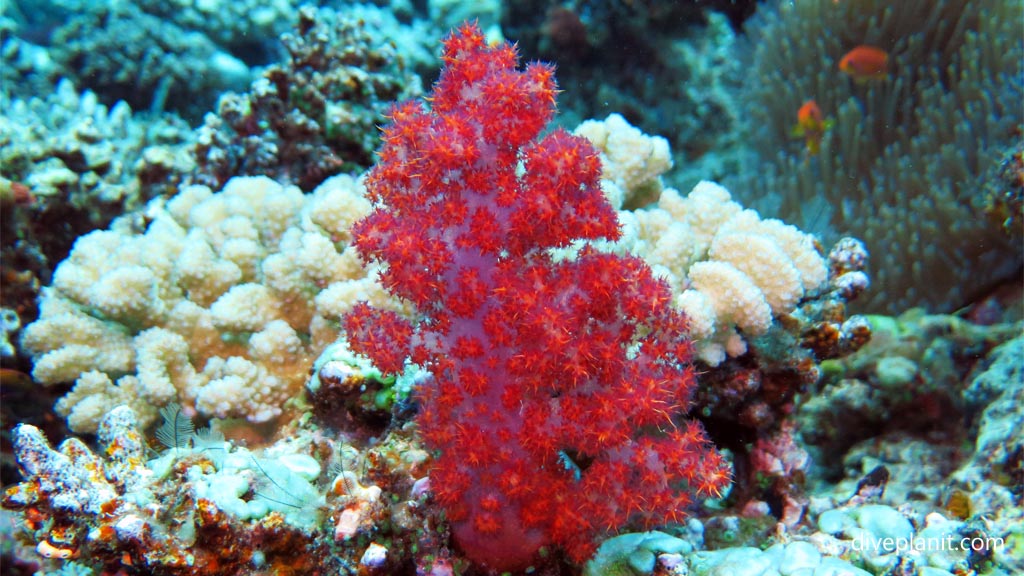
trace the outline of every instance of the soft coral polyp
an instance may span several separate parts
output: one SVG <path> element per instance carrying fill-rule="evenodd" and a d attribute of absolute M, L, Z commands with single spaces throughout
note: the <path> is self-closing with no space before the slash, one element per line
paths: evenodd
<path fill-rule="evenodd" d="M 694 492 L 715 496 L 728 482 L 728 469 L 698 425 L 682 419 L 694 385 L 684 318 L 671 308 L 669 290 L 641 260 L 583 249 L 573 258 L 554 260 L 549 249 L 588 239 L 619 237 L 616 214 L 599 189 L 600 158 L 588 142 L 557 129 L 540 139 L 538 135 L 553 115 L 556 90 L 551 67 L 534 63 L 519 71 L 515 48 L 505 43 L 489 47 L 477 26 L 466 24 L 445 39 L 444 67 L 426 108 L 415 102 L 394 107 L 378 163 L 365 180 L 376 210 L 354 227 L 355 243 L 364 258 L 384 263 L 382 280 L 387 289 L 416 306 L 417 324 L 361 304 L 347 317 L 346 328 L 353 348 L 371 357 L 383 371 L 398 371 L 406 356 L 434 373 L 416 392 L 420 403 L 419 427 L 425 443 L 439 454 L 431 473 L 431 488 L 448 513 L 455 539 L 467 557 L 498 570 L 521 570 L 535 561 L 540 547 L 558 545 L 577 561 L 585 560 L 602 537 L 629 523 L 647 527 L 677 519 Z"/>

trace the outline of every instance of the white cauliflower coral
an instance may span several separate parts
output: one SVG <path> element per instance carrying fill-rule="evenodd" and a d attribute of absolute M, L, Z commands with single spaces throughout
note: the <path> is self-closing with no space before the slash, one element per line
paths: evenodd
<path fill-rule="evenodd" d="M 673 166 L 669 146 L 664 138 L 646 135 L 615 113 L 602 121 L 590 120 L 582 123 L 574 133 L 587 138 L 602 155 L 602 189 L 615 207 L 631 209 L 619 211 L 623 239 L 614 244 L 596 244 L 600 249 L 630 253 L 642 257 L 673 289 L 676 305 L 689 316 L 691 334 L 697 342 L 698 356 L 711 365 L 719 365 L 726 357 L 743 354 L 747 348 L 743 336 L 757 336 L 769 330 L 775 318 L 792 312 L 800 300 L 820 289 L 827 281 L 827 268 L 812 236 L 778 220 L 763 220 L 755 211 L 742 208 L 724 187 L 710 181 L 699 182 L 687 196 L 663 185 L 661 175 Z M 657 201 L 653 207 L 641 208 L 647 203 Z"/>
<path fill-rule="evenodd" d="M 323 183 L 311 196 L 263 177 L 232 178 L 219 193 L 202 186 L 188 186 L 167 203 L 153 202 L 146 211 L 151 222 L 144 234 L 136 233 L 121 223 L 79 238 L 68 258 L 57 267 L 53 284 L 42 292 L 40 319 L 26 328 L 22 346 L 35 357 L 34 379 L 44 384 L 75 381 L 75 387 L 56 406 L 75 432 L 94 432 L 103 414 L 120 403 L 133 407 L 144 427 L 157 417 L 159 406 L 180 402 L 186 411 L 221 417 L 243 417 L 258 423 L 277 417 L 286 401 L 300 390 L 312 360 L 338 335 L 338 321 L 359 296 L 395 308 L 348 247 L 350 224 L 370 210 L 360 182 L 349 176 L 338 176 Z"/>
<path fill-rule="evenodd" d="M 620 219 L 624 224 L 623 240 L 609 249 L 630 252 L 645 259 L 672 286 L 676 305 L 687 314 L 699 357 L 710 365 L 718 365 L 728 356 L 741 355 L 747 348 L 743 337 L 765 334 L 777 317 L 791 313 L 801 299 L 822 288 L 827 282 L 827 266 L 812 236 L 777 220 L 762 220 L 755 211 L 743 209 L 721 185 L 706 181 L 700 183 L 685 197 L 672 188 L 664 188 L 656 206 L 647 209 L 620 212 Z"/>
<path fill-rule="evenodd" d="M 603 167 L 602 176 L 602 185 L 613 206 L 617 208 L 639 206 L 657 197 L 662 187 L 660 176 L 673 166 L 668 142 L 664 137 L 647 135 L 631 125 L 620 114 L 610 114 L 604 121 L 590 120 L 581 123 L 574 131 L 575 135 L 587 138 L 601 154 Z"/>

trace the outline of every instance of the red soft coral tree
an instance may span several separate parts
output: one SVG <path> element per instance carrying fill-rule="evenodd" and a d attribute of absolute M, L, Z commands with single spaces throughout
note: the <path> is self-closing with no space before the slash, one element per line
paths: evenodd
<path fill-rule="evenodd" d="M 578 240 L 619 237 L 617 217 L 599 188 L 600 158 L 587 141 L 559 130 L 537 139 L 554 112 L 556 88 L 551 67 L 537 63 L 517 71 L 518 55 L 510 44 L 487 45 L 478 27 L 466 24 L 445 39 L 444 68 L 430 98 L 430 111 L 416 101 L 394 107 L 378 162 L 365 181 L 376 210 L 354 227 L 355 242 L 363 257 L 384 263 L 381 279 L 390 292 L 414 303 L 419 316 L 414 324 L 392 313 L 360 305 L 345 319 L 352 348 L 369 356 L 384 371 L 398 372 L 408 356 L 435 376 L 418 390 L 420 430 L 425 443 L 439 454 L 430 475 L 432 490 L 448 514 L 457 543 L 468 557 L 496 569 L 511 570 L 529 566 L 542 546 L 560 545 L 578 562 L 590 555 L 601 537 L 628 523 L 651 526 L 680 518 L 693 493 L 716 496 L 728 481 L 727 467 L 698 424 L 681 419 L 695 385 L 684 318 L 670 306 L 670 289 L 640 260 L 584 249 L 572 258 L 553 258 L 550 248 L 565 247 Z"/>

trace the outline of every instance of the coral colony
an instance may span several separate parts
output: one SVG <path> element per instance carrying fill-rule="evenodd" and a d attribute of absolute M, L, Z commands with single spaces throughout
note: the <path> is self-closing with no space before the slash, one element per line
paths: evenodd
<path fill-rule="evenodd" d="M 551 66 L 534 63 L 519 71 L 516 50 L 506 42 L 489 47 L 477 26 L 465 24 L 445 40 L 442 73 L 429 99 L 430 111 L 417 101 L 394 107 L 378 163 L 367 177 L 367 191 L 377 208 L 354 227 L 355 244 L 366 259 L 383 262 L 382 281 L 390 292 L 415 304 L 417 321 L 362 304 L 345 318 L 351 345 L 386 372 L 401 372 L 406 357 L 426 368 L 434 377 L 418 390 L 420 431 L 427 445 L 439 453 L 430 476 L 431 489 L 447 511 L 457 543 L 468 557 L 502 571 L 527 567 L 543 546 L 558 545 L 580 562 L 594 552 L 599 538 L 634 520 L 649 526 L 680 518 L 694 495 L 715 496 L 728 484 L 727 467 L 698 424 L 673 416 L 687 407 L 695 385 L 685 318 L 670 306 L 670 289 L 639 259 L 580 248 L 574 257 L 555 257 L 551 250 L 586 240 L 619 238 L 618 220 L 599 187 L 600 156 L 586 140 L 560 130 L 538 137 L 554 113 L 556 89 Z"/>

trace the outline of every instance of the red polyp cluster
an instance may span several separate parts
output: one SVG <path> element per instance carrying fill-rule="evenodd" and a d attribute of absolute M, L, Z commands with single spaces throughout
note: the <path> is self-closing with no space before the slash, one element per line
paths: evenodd
<path fill-rule="evenodd" d="M 728 481 L 727 467 L 697 424 L 683 419 L 694 385 L 684 318 L 670 306 L 670 290 L 641 260 L 582 248 L 575 257 L 554 258 L 550 249 L 587 239 L 618 238 L 617 216 L 599 188 L 600 158 L 587 141 L 557 129 L 538 140 L 538 136 L 553 114 L 556 90 L 551 67 L 533 63 L 520 72 L 515 48 L 505 43 L 488 47 L 478 27 L 466 24 L 445 40 L 444 68 L 430 98 L 431 110 L 413 102 L 394 107 L 378 163 L 367 176 L 367 189 L 377 208 L 354 228 L 355 243 L 364 258 L 384 263 L 381 278 L 388 291 L 415 304 L 417 323 L 360 304 L 345 320 L 350 344 L 386 371 L 398 371 L 407 356 L 435 376 L 417 390 L 422 439 L 439 454 L 431 474 L 431 487 L 448 514 L 457 543 L 469 558 L 502 571 L 530 566 L 542 546 L 558 545 L 580 562 L 592 553 L 600 538 L 631 522 L 647 527 L 679 518 L 695 493 L 716 496 Z"/>

